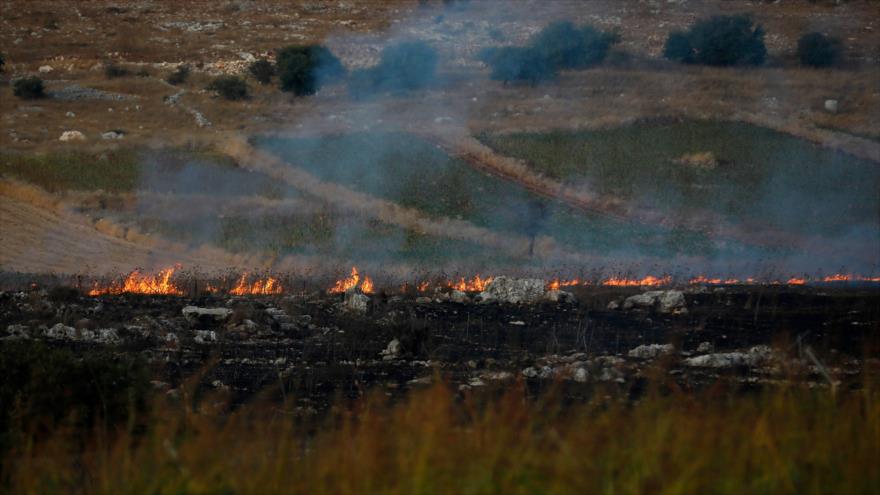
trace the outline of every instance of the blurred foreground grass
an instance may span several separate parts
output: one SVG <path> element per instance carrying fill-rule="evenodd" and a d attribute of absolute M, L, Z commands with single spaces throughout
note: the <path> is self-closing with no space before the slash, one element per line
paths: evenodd
<path fill-rule="evenodd" d="M 222 396 L 199 396 L 194 390 L 182 386 L 176 398 L 157 398 L 148 410 L 113 424 L 97 421 L 91 429 L 78 422 L 32 422 L 26 435 L 8 447 L 3 460 L 3 480 L 6 493 L 207 494 L 269 493 L 350 494 L 377 493 L 415 494 L 420 493 L 877 493 L 880 488 L 880 401 L 875 387 L 835 394 L 798 385 L 783 385 L 758 392 L 733 392 L 719 386 L 697 393 L 659 385 L 634 402 L 615 390 L 596 389 L 591 402 L 567 405 L 552 391 L 534 398 L 519 385 L 489 393 L 460 395 L 441 383 L 415 392 L 395 403 L 379 392 L 353 403 L 341 403 L 319 419 L 309 419 L 287 404 L 260 402 L 229 410 Z M 41 386 L 57 388 L 38 392 L 65 397 L 73 383 L 41 373 Z M 23 394 L 6 394 L 4 408 L 20 412 L 29 402 Z"/>

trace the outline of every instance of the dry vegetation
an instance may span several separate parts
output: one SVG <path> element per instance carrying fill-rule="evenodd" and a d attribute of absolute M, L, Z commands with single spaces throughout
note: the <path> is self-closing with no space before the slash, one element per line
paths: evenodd
<path fill-rule="evenodd" d="M 4 460 L 6 476 L 14 493 L 351 493 L 778 493 L 875 493 L 880 485 L 875 463 L 880 453 L 880 403 L 874 388 L 839 394 L 788 387 L 765 392 L 712 390 L 692 396 L 690 392 L 656 389 L 634 403 L 623 400 L 619 391 L 596 389 L 594 398 L 583 405 L 565 408 L 552 393 L 532 398 L 520 387 L 503 393 L 459 396 L 440 384 L 393 405 L 380 392 L 353 404 L 340 404 L 328 418 L 316 422 L 285 406 L 252 405 L 224 415 L 222 396 L 195 401 L 183 390 L 179 400 L 159 400 L 144 423 L 134 421 L 119 430 L 102 428 L 84 439 L 61 427 L 51 432 L 45 440 L 16 449 Z"/>

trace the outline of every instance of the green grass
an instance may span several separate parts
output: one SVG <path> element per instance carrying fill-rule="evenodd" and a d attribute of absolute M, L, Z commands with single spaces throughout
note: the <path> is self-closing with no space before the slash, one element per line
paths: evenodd
<path fill-rule="evenodd" d="M 671 253 L 714 254 L 717 248 L 700 232 L 680 232 L 671 237 L 666 229 L 651 225 L 638 225 L 619 221 L 602 216 L 571 211 L 566 205 L 534 194 L 517 184 L 490 176 L 476 170 L 463 161 L 452 158 L 434 145 L 415 136 L 401 133 L 357 133 L 327 136 L 321 139 L 268 137 L 257 139 L 255 144 L 314 174 L 323 180 L 337 183 L 420 211 L 431 217 L 446 217 L 465 220 L 487 229 L 520 236 L 541 235 L 550 236 L 573 249 L 607 253 L 619 249 L 630 250 L 637 246 L 642 253 L 665 256 Z"/>
<path fill-rule="evenodd" d="M 526 160 L 537 172 L 562 181 L 585 184 L 599 192 L 623 197 L 638 203 L 671 211 L 702 209 L 716 211 L 732 221 L 757 221 L 774 226 L 809 233 L 836 233 L 858 224 L 873 225 L 880 224 L 880 169 L 873 163 L 820 147 L 796 138 L 749 124 L 705 121 L 690 121 L 681 123 L 638 125 L 603 131 L 530 133 L 480 136 L 482 141 L 500 153 Z M 675 163 L 684 154 L 711 151 L 721 163 L 715 169 L 704 169 Z"/>
<path fill-rule="evenodd" d="M 51 192 L 70 190 L 103 190 L 109 192 L 130 192 L 138 185 L 139 176 L 138 153 L 131 149 L 97 154 L 73 151 L 55 152 L 44 154 L 25 154 L 14 152 L 0 152 L 0 174 L 35 184 Z"/>

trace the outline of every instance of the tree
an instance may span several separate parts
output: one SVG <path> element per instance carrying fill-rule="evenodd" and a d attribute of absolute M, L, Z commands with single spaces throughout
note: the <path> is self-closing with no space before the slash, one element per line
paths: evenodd
<path fill-rule="evenodd" d="M 693 63 L 695 53 L 689 37 L 687 33 L 680 31 L 673 31 L 668 37 L 664 45 L 663 56 L 667 59 L 683 63 Z"/>
<path fill-rule="evenodd" d="M 544 81 L 555 79 L 557 75 L 557 70 L 546 58 L 536 50 L 530 47 L 501 47 L 493 50 L 485 55 L 487 64 L 491 67 L 490 79 L 504 82 L 519 81 L 527 82 L 533 86 Z"/>
<path fill-rule="evenodd" d="M 589 25 L 579 27 L 568 21 L 552 23 L 544 28 L 529 44 L 544 61 L 556 69 L 564 70 L 569 69 L 576 70 L 585 69 L 598 64 L 604 60 L 611 46 L 618 41 L 617 35 L 613 33 L 602 32 Z"/>
<path fill-rule="evenodd" d="M 259 59 L 249 65 L 249 72 L 253 75 L 256 80 L 262 84 L 268 84 L 271 82 L 271 78 L 275 75 L 275 67 L 272 63 L 265 59 Z"/>
<path fill-rule="evenodd" d="M 277 71 L 279 75 L 281 90 L 292 92 L 298 96 L 311 95 L 318 91 L 323 84 L 337 79 L 344 75 L 345 70 L 338 58 L 324 46 L 318 45 L 297 45 L 286 47 L 279 52 L 277 59 Z"/>
<path fill-rule="evenodd" d="M 206 89 L 215 91 L 221 96 L 229 100 L 239 100 L 248 98 L 248 87 L 246 82 L 243 78 L 236 76 L 222 76 L 215 79 L 208 85 Z"/>
<path fill-rule="evenodd" d="M 42 79 L 35 76 L 19 79 L 14 82 L 13 89 L 14 95 L 24 99 L 36 99 L 45 97 L 44 84 Z"/>
<path fill-rule="evenodd" d="M 733 15 L 731 16 L 716 16 L 696 22 L 687 32 L 677 31 L 670 33 L 664 48 L 664 57 L 686 63 L 696 63 L 715 66 L 760 65 L 765 61 L 767 53 L 764 41 L 764 29 L 759 25 L 755 25 L 750 15 Z"/>
<path fill-rule="evenodd" d="M 829 37 L 817 32 L 804 34 L 798 41 L 797 54 L 801 64 L 805 66 L 816 67 L 827 67 L 835 65 L 839 62 L 842 57 L 843 50 L 841 41 L 837 38 Z"/>
<path fill-rule="evenodd" d="M 177 85 L 182 84 L 187 80 L 190 73 L 190 68 L 186 65 L 181 65 L 173 72 L 166 78 L 166 82 L 173 85 Z"/>
<path fill-rule="evenodd" d="M 534 85 L 556 77 L 559 70 L 582 70 L 602 63 L 606 58 L 610 49 L 620 39 L 615 33 L 603 32 L 589 25 L 577 26 L 569 21 L 551 23 L 539 33 L 524 47 L 494 47 L 481 51 L 477 57 L 491 68 L 490 78 L 506 82 L 513 81 L 523 81 Z"/>

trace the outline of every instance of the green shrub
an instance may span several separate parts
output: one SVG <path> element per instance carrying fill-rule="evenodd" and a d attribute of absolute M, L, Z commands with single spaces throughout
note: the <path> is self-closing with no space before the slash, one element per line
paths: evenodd
<path fill-rule="evenodd" d="M 221 96 L 228 100 L 239 100 L 248 98 L 248 87 L 246 82 L 243 78 L 236 76 L 222 76 L 215 79 L 208 85 L 206 89 L 215 91 Z"/>
<path fill-rule="evenodd" d="M 173 85 L 179 85 L 185 83 L 188 78 L 190 74 L 190 69 L 188 65 L 181 65 L 173 72 L 166 78 L 166 82 Z"/>
<path fill-rule="evenodd" d="M 249 71 L 256 80 L 262 84 L 268 84 L 271 82 L 271 78 L 275 75 L 275 67 L 272 63 L 265 59 L 259 59 L 249 65 Z"/>
<path fill-rule="evenodd" d="M 606 58 L 612 46 L 618 42 L 619 38 L 615 33 L 603 32 L 589 25 L 577 26 L 569 21 L 551 23 L 539 33 L 524 47 L 490 48 L 482 51 L 477 57 L 491 68 L 490 79 L 502 81 L 523 81 L 534 85 L 540 82 L 554 79 L 559 70 L 582 70 L 602 63 Z"/>
<path fill-rule="evenodd" d="M 534 85 L 544 81 L 555 79 L 557 72 L 556 68 L 536 50 L 530 47 L 504 47 L 484 50 L 479 56 L 482 61 L 491 67 L 490 78 L 501 82 L 522 81 Z"/>
<path fill-rule="evenodd" d="M 806 34 L 800 38 L 798 42 L 797 53 L 800 63 L 805 66 L 816 67 L 827 67 L 835 65 L 840 62 L 843 51 L 842 42 L 837 38 L 829 37 L 816 32 Z"/>
<path fill-rule="evenodd" d="M 36 99 L 45 97 L 45 90 L 42 78 L 34 76 L 16 80 L 13 85 L 14 91 L 14 95 L 24 99 Z"/>
<path fill-rule="evenodd" d="M 284 48 L 279 52 L 276 65 L 282 91 L 289 91 L 298 96 L 311 95 L 318 91 L 322 85 L 340 78 L 345 72 L 344 68 L 338 58 L 324 46 L 318 45 L 298 45 Z"/>
<path fill-rule="evenodd" d="M 104 65 L 104 71 L 106 78 L 111 79 L 119 77 L 124 77 L 130 75 L 130 71 L 124 67 L 115 64 L 111 62 Z"/>
<path fill-rule="evenodd" d="M 378 92 L 388 92 L 401 93 L 426 88 L 436 80 L 436 73 L 439 57 L 436 49 L 423 41 L 401 42 L 383 49 L 380 61 L 376 66 L 354 72 L 349 80 L 349 91 L 355 97 L 367 95 Z"/>
<path fill-rule="evenodd" d="M 667 39 L 664 49 L 664 56 L 669 59 L 687 63 L 695 63 L 714 66 L 760 65 L 764 63 L 767 53 L 764 41 L 764 29 L 759 25 L 755 25 L 750 15 L 717 16 L 696 22 L 687 32 L 676 31 L 671 33 Z"/>
<path fill-rule="evenodd" d="M 690 63 L 694 62 L 694 49 L 687 33 L 680 31 L 675 31 L 670 33 L 665 43 L 663 51 L 663 56 L 667 59 L 683 63 Z"/>
<path fill-rule="evenodd" d="M 589 25 L 577 27 L 569 21 L 552 23 L 546 27 L 531 41 L 530 46 L 552 67 L 559 70 L 571 69 L 576 70 L 585 69 L 598 64 L 604 60 L 611 46 L 618 41 L 617 35 L 610 33 L 602 32 Z"/>

